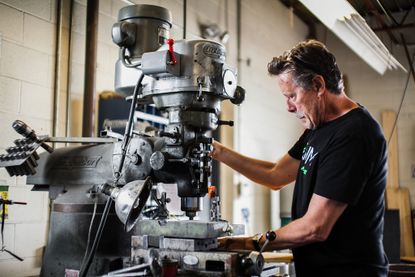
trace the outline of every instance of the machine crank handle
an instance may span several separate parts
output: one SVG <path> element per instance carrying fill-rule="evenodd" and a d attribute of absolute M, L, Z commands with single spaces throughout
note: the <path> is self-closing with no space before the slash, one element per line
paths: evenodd
<path fill-rule="evenodd" d="M 276 239 L 276 233 L 273 231 L 268 231 L 266 234 L 266 240 L 264 244 L 261 248 L 259 252 L 261 255 L 263 251 L 264 251 L 266 247 L 269 243 L 270 242 Z"/>
<path fill-rule="evenodd" d="M 18 133 L 24 137 L 29 139 L 40 144 L 40 146 L 50 153 L 54 152 L 53 151 L 53 148 L 42 141 L 47 138 L 47 136 L 42 139 L 39 138 L 36 134 L 34 130 L 30 128 L 27 124 L 20 120 L 15 120 L 12 125 L 13 129 Z"/>
<path fill-rule="evenodd" d="M 27 205 L 27 203 L 25 202 L 20 202 L 11 200 L 3 199 L 0 196 L 0 204 L 3 205 L 3 204 L 8 205 Z"/>
<path fill-rule="evenodd" d="M 233 98 L 230 99 L 231 103 L 236 104 L 234 105 L 239 105 L 244 101 L 246 92 L 244 91 L 246 90 L 239 86 L 237 86 L 237 87 L 234 94 Z"/>
<path fill-rule="evenodd" d="M 220 125 L 228 125 L 232 127 L 234 126 L 234 121 L 230 120 L 231 121 L 219 120 L 218 120 L 217 124 Z"/>
<path fill-rule="evenodd" d="M 172 133 L 171 132 L 159 131 L 158 134 L 160 137 L 166 137 L 171 138 L 176 140 L 179 139 L 180 135 L 176 132 Z"/>

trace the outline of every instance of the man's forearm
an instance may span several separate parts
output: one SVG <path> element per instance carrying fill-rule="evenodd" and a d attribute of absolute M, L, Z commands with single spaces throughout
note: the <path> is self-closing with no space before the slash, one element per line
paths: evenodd
<path fill-rule="evenodd" d="M 271 242 L 267 248 L 269 250 L 274 250 L 297 247 L 311 243 L 325 241 L 329 235 L 335 223 L 347 207 L 347 204 L 329 199 L 313 193 L 307 213 L 302 217 L 293 221 L 280 229 L 276 230 L 277 238 L 275 241 Z M 263 244 L 266 241 L 262 241 Z"/>
<path fill-rule="evenodd" d="M 273 182 L 271 174 L 274 167 L 275 163 L 270 162 L 251 158 L 240 154 L 228 148 L 224 148 L 221 153 L 216 159 L 221 162 L 222 162 L 243 175 L 255 182 L 272 188 L 271 185 Z"/>

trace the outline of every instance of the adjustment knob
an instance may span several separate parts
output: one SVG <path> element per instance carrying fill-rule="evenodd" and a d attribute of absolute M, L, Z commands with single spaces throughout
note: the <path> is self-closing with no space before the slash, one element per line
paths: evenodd
<path fill-rule="evenodd" d="M 153 170 L 158 170 L 162 169 L 165 165 L 166 159 L 167 161 L 165 154 L 159 151 L 157 151 L 153 153 L 150 158 L 150 165 Z"/>
<path fill-rule="evenodd" d="M 244 101 L 245 97 L 245 89 L 239 86 L 238 85 L 235 91 L 234 96 L 234 97 L 229 100 L 233 103 L 233 104 L 238 105 L 242 103 Z"/>
<path fill-rule="evenodd" d="M 13 129 L 24 137 L 28 138 L 34 141 L 38 140 L 34 130 L 31 129 L 27 124 L 22 121 L 18 120 L 15 120 L 12 125 Z"/>
<path fill-rule="evenodd" d="M 135 33 L 136 35 L 136 29 L 134 24 L 127 22 L 118 22 L 113 25 L 112 30 L 112 39 L 114 43 L 121 47 L 127 47 L 132 46 L 135 42 L 136 38 Z"/>

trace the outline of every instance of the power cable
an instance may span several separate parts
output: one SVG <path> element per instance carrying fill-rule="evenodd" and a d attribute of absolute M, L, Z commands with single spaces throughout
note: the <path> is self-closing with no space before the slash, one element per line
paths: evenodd
<path fill-rule="evenodd" d="M 90 251 L 87 259 L 85 262 L 81 267 L 79 275 L 81 277 L 85 277 L 87 274 L 91 264 L 92 264 L 93 259 L 102 235 L 103 230 L 107 220 L 109 212 L 111 208 L 111 205 L 113 201 L 111 197 L 108 197 L 107 200 L 104 210 L 102 214 L 101 220 L 98 227 L 93 244 Z"/>
<path fill-rule="evenodd" d="M 18 256 L 6 248 L 5 244 L 4 243 L 4 231 L 6 215 L 6 205 L 9 204 L 22 204 L 26 205 L 25 203 L 19 202 L 14 202 L 10 200 L 2 199 L 4 198 L 0 197 L 0 204 L 2 207 L 2 212 L 1 221 L 2 219 L 1 226 L 1 244 L 0 253 L 3 252 L 5 252 L 9 254 L 20 261 L 23 261 L 24 259 Z"/>
<path fill-rule="evenodd" d="M 394 122 L 390 135 L 387 141 L 388 146 L 389 146 L 391 139 L 396 128 L 397 123 L 403 104 L 403 102 L 405 98 L 409 82 L 410 77 L 411 75 L 411 71 L 409 70 L 407 75 L 407 79 L 405 85 L 405 86 L 401 99 L 400 103 L 398 108 L 397 115 Z M 413 64 L 415 55 L 415 52 L 414 52 L 410 61 L 410 65 Z"/>
<path fill-rule="evenodd" d="M 134 91 L 128 120 L 121 148 L 121 158 L 118 170 L 115 175 L 115 180 L 114 185 L 117 185 L 122 175 L 122 170 L 127 153 L 127 149 L 129 145 L 133 127 L 134 114 L 137 102 L 138 95 L 142 88 L 141 83 L 145 75 L 141 72 L 141 74 L 134 89 Z M 104 229 L 113 200 L 109 195 L 108 197 L 105 206 L 94 240 L 93 244 L 86 260 L 82 264 L 80 270 L 79 276 L 84 277 L 86 276 L 91 265 L 94 257 Z"/>
<path fill-rule="evenodd" d="M 89 248 L 91 236 L 93 224 L 95 219 L 97 207 L 98 202 L 98 198 L 96 195 L 94 198 L 94 207 L 92 217 L 90 222 L 90 226 L 89 227 L 87 240 L 85 253 L 81 264 L 85 264 L 85 261 L 87 257 L 87 255 Z"/>

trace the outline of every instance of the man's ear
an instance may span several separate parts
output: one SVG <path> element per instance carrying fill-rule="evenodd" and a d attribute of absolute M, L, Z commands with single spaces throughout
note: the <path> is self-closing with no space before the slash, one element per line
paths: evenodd
<path fill-rule="evenodd" d="M 325 82 L 324 78 L 320 75 L 318 75 L 313 78 L 313 89 L 317 92 L 317 96 L 322 96 L 325 92 L 326 88 L 325 86 Z"/>

